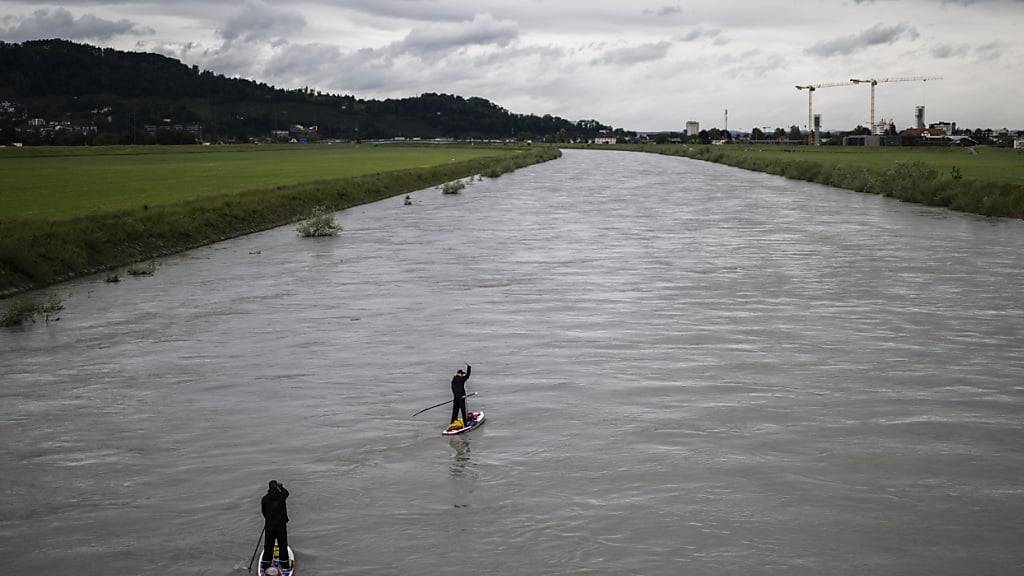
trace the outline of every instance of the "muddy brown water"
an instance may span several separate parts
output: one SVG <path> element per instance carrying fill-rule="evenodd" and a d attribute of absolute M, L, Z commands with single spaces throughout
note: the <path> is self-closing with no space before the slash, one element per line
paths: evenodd
<path fill-rule="evenodd" d="M 343 233 L 335 239 L 301 239 L 287 226 L 163 259 L 155 276 L 107 284 L 98 276 L 55 287 L 67 305 L 59 322 L 0 332 L 0 546 L 7 570 L 17 574 L 243 574 L 260 529 L 258 502 L 270 478 L 290 488 L 290 537 L 302 574 L 724 574 L 1018 574 L 1024 565 L 1024 223 L 944 211 L 680 158 L 570 149 L 562 159 L 471 185 L 457 197 L 421 190 L 407 208 L 399 197 L 342 212 Z M 488 423 L 468 436 L 442 439 L 446 407 L 411 418 L 414 411 L 447 398 L 449 377 L 466 361 L 473 364 L 471 409 L 486 410 Z"/>

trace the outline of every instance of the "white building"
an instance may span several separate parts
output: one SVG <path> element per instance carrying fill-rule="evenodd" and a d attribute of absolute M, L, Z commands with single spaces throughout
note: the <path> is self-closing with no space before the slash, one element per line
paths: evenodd
<path fill-rule="evenodd" d="M 698 135 L 700 131 L 699 122 L 695 121 L 686 121 L 686 127 L 685 131 L 687 136 L 691 136 Z"/>
<path fill-rule="evenodd" d="M 1024 138 L 1022 138 L 1014 140 L 1014 149 L 1024 150 Z"/>
<path fill-rule="evenodd" d="M 594 144 L 615 144 L 618 140 L 614 137 L 594 137 Z"/>

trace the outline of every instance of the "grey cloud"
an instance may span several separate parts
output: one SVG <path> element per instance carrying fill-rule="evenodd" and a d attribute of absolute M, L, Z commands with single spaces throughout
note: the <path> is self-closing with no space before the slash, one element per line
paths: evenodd
<path fill-rule="evenodd" d="M 938 44 L 929 48 L 929 53 L 933 58 L 943 59 L 966 56 L 970 52 L 970 47 L 966 44 L 952 45 L 954 44 Z"/>
<path fill-rule="evenodd" d="M 656 9 L 644 9 L 644 14 L 657 16 L 660 17 L 666 17 L 681 13 L 683 9 L 678 5 L 664 5 Z"/>
<path fill-rule="evenodd" d="M 718 37 L 721 32 L 719 29 L 713 28 L 709 29 L 705 28 L 697 27 L 680 36 L 676 37 L 676 40 L 684 42 L 688 42 L 704 38 L 711 38 Z"/>
<path fill-rule="evenodd" d="M 855 34 L 840 37 L 830 40 L 819 42 L 804 50 L 807 54 L 825 57 L 840 55 L 847 55 L 859 50 L 872 46 L 890 44 L 902 39 L 915 39 L 920 36 L 915 27 L 905 23 L 900 23 L 890 26 L 879 23 L 872 27 Z"/>
<path fill-rule="evenodd" d="M 783 55 L 773 52 L 766 52 L 759 48 L 754 48 L 738 53 L 726 53 L 718 55 L 713 61 L 713 67 L 721 71 L 724 76 L 731 79 L 746 78 L 761 78 L 774 71 L 780 71 L 788 68 L 788 62 Z"/>
<path fill-rule="evenodd" d="M 489 45 L 506 46 L 519 37 L 519 27 L 514 21 L 498 20 L 489 14 L 477 14 L 471 21 L 465 22 L 438 24 L 426 27 L 414 28 L 398 45 L 402 50 L 417 53 L 428 53 L 474 45 Z"/>
<path fill-rule="evenodd" d="M 37 10 L 25 17 L 19 19 L 11 17 L 4 18 L 4 22 L 12 25 L 4 29 L 0 28 L 0 36 L 13 41 L 20 41 L 44 38 L 61 38 L 75 40 L 92 40 L 105 41 L 119 35 L 146 35 L 155 33 L 151 28 L 141 26 L 126 19 L 116 21 L 104 19 L 91 14 L 84 14 L 76 18 L 70 10 L 62 7 L 51 10 L 47 9 Z"/>
<path fill-rule="evenodd" d="M 672 45 L 670 41 L 661 41 L 633 46 L 627 46 L 608 50 L 601 56 L 592 60 L 591 64 L 629 65 L 663 59 Z"/>
<path fill-rule="evenodd" d="M 240 39 L 247 41 L 257 41 L 261 40 L 270 41 L 286 37 L 306 27 L 306 20 L 300 13 L 276 8 L 267 3 L 260 1 L 248 1 L 236 12 L 230 16 L 218 32 L 222 38 L 229 41 Z"/>
<path fill-rule="evenodd" d="M 977 46 L 975 49 L 976 59 L 978 62 L 999 59 L 1003 53 L 1004 47 L 1002 43 L 997 41 Z"/>

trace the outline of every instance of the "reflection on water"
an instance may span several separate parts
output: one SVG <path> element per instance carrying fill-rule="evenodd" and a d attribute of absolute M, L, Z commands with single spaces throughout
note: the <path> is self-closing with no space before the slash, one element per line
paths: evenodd
<path fill-rule="evenodd" d="M 466 434 L 447 436 L 449 445 L 453 452 L 450 470 L 453 477 L 461 477 L 466 471 L 467 465 L 471 465 L 470 442 L 470 437 Z"/>
<path fill-rule="evenodd" d="M 454 508 L 465 508 L 470 506 L 471 496 L 475 491 L 479 473 L 471 458 L 471 442 L 469 434 L 447 436 L 449 446 L 452 452 L 449 468 L 451 480 L 452 500 Z"/>

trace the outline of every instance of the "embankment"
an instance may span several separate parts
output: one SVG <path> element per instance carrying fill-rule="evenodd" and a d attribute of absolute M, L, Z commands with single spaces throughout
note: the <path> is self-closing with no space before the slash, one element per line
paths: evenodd
<path fill-rule="evenodd" d="M 0 297 L 41 287 L 80 276 L 190 249 L 222 240 L 295 222 L 306 216 L 315 205 L 338 210 L 425 188 L 474 174 L 483 174 L 493 177 L 526 166 L 554 159 L 560 156 L 558 149 L 534 148 L 512 154 L 479 158 L 430 167 L 400 170 L 256 190 L 155 207 L 145 207 L 84 217 L 54 220 L 9 220 L 0 222 Z"/>
<path fill-rule="evenodd" d="M 713 162 L 866 193 L 873 193 L 906 201 L 988 216 L 1024 218 L 1024 186 L 1015 181 L 1000 180 L 997 172 L 990 179 L 962 176 L 958 170 L 949 170 L 928 161 L 927 157 L 905 159 L 894 152 L 892 161 L 881 165 L 865 166 L 838 158 L 792 150 L 791 158 L 781 158 L 777 150 L 766 152 L 740 145 L 716 146 L 674 145 L 614 145 L 599 148 L 656 153 Z M 1008 161 L 1016 164 L 1019 159 L 1010 156 Z M 1008 166 L 1011 171 L 1017 166 Z"/>

